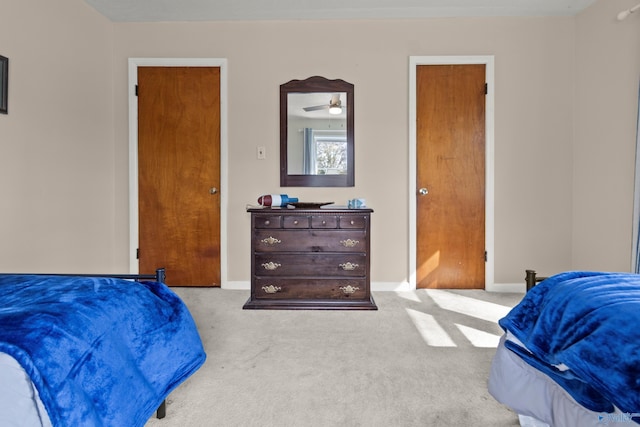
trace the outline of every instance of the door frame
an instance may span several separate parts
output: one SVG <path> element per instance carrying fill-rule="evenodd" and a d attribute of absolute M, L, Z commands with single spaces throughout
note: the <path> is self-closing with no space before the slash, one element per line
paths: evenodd
<path fill-rule="evenodd" d="M 417 128 L 416 124 L 417 114 L 416 92 L 417 88 L 416 77 L 418 65 L 460 65 L 485 64 L 485 77 L 487 85 L 487 91 L 485 109 L 485 239 L 485 248 L 487 255 L 485 266 L 485 290 L 489 291 L 494 290 L 494 235 L 495 231 L 494 220 L 494 122 L 495 118 L 494 105 L 494 55 L 486 56 L 410 56 L 409 61 L 409 163 L 408 167 L 409 175 L 409 258 L 409 288 L 413 290 L 417 288 L 416 268 L 417 246 L 417 220 L 416 216 L 417 200 L 417 167 L 416 163 L 417 155 Z"/>
<path fill-rule="evenodd" d="M 227 58 L 128 58 L 129 134 L 129 253 L 129 269 L 132 274 L 137 274 L 139 270 L 139 262 L 137 256 L 137 250 L 139 243 L 138 188 L 138 105 L 136 91 L 138 67 L 148 66 L 161 67 L 178 67 L 182 66 L 197 67 L 220 67 L 220 189 L 219 193 L 220 199 L 220 257 L 221 289 L 227 284 L 227 248 L 228 160 L 228 129 L 227 125 L 228 111 Z"/>

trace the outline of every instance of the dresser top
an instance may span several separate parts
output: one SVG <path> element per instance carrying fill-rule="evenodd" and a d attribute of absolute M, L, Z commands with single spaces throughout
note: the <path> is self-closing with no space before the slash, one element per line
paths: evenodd
<path fill-rule="evenodd" d="M 315 209 L 304 208 L 271 207 L 256 207 L 254 208 L 247 208 L 247 212 L 254 213 L 260 213 L 281 214 L 286 213 L 288 214 L 323 213 L 329 214 L 334 213 L 348 214 L 347 213 L 357 214 L 362 213 L 371 213 L 374 211 L 370 208 L 356 209 L 344 207 L 328 208 L 313 208 Z"/>

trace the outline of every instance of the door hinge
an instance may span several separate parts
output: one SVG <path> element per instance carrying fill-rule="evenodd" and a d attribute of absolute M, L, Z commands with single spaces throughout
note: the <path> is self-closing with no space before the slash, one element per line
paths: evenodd
<path fill-rule="evenodd" d="M 485 251 L 484 254 L 484 261 L 487 262 L 488 256 L 487 251 Z"/>
<path fill-rule="evenodd" d="M 485 95 L 489 94 L 488 93 L 488 85 L 486 82 L 484 86 Z"/>
<path fill-rule="evenodd" d="M 136 250 L 136 259 L 140 259 L 140 250 L 138 247 Z"/>
<path fill-rule="evenodd" d="M 135 96 L 138 96 L 138 85 L 135 85 Z"/>

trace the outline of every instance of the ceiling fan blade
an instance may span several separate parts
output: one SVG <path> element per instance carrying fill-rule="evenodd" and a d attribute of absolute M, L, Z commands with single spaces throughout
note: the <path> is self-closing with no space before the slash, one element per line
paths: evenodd
<path fill-rule="evenodd" d="M 303 110 L 307 112 L 321 110 L 330 108 L 329 107 L 329 105 L 324 104 L 326 105 L 321 105 L 308 107 L 304 107 Z"/>

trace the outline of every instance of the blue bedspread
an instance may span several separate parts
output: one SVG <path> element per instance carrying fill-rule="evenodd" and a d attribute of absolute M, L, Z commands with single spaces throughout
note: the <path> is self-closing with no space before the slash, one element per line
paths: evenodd
<path fill-rule="evenodd" d="M 0 351 L 9 354 L 19 362 L 34 382 L 54 426 L 143 426 L 168 394 L 202 365 L 206 356 L 192 317 L 184 303 L 165 285 L 154 282 L 135 282 L 109 278 L 21 275 L 0 275 Z"/>
<path fill-rule="evenodd" d="M 558 383 L 581 404 L 592 411 L 611 412 L 614 405 L 626 413 L 640 413 L 640 275 L 623 273 L 583 272 L 566 272 L 544 280 L 525 295 L 524 300 L 499 322 L 503 329 L 511 331 L 526 347 L 529 352 L 508 341 L 507 346 L 530 364 L 546 373 Z M 565 371 L 561 363 L 570 369 Z"/>

